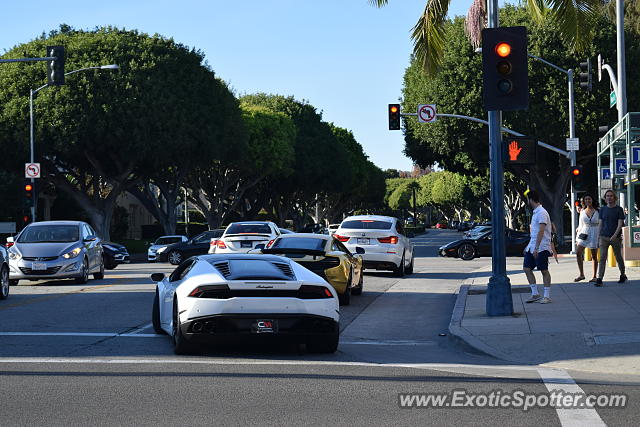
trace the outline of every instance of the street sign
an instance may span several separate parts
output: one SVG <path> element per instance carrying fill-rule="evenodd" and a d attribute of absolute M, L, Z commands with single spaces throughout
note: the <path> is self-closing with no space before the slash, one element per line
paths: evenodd
<path fill-rule="evenodd" d="M 610 108 L 612 108 L 616 105 L 617 101 L 616 95 L 615 91 L 611 91 L 610 96 Z"/>
<path fill-rule="evenodd" d="M 615 170 L 614 171 L 614 175 L 625 175 L 627 172 L 627 165 L 626 158 L 615 158 L 614 161 L 614 166 Z"/>
<path fill-rule="evenodd" d="M 418 121 L 422 123 L 434 123 L 437 119 L 436 108 L 436 104 L 423 104 L 418 106 L 418 111 L 417 113 Z"/>
<path fill-rule="evenodd" d="M 578 151 L 579 149 L 579 138 L 566 138 L 566 150 L 569 151 Z"/>
<path fill-rule="evenodd" d="M 504 158 L 505 165 L 530 165 L 536 163 L 536 154 L 537 144 L 535 139 L 531 137 L 514 137 L 505 140 L 506 150 L 506 155 Z"/>
<path fill-rule="evenodd" d="M 601 180 L 610 180 L 611 178 L 611 169 L 607 167 L 608 168 L 601 168 Z"/>
<path fill-rule="evenodd" d="M 40 163 L 26 163 L 25 166 L 25 178 L 40 178 L 41 174 Z"/>
<path fill-rule="evenodd" d="M 632 146 L 631 149 L 631 166 L 640 166 L 640 146 Z"/>

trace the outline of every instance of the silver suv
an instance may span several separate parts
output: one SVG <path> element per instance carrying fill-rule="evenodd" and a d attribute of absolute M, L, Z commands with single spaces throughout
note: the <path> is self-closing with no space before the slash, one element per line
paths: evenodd
<path fill-rule="evenodd" d="M 14 243 L 8 250 L 9 256 L 9 277 L 11 285 L 17 285 L 19 280 L 65 279 L 74 278 L 79 285 L 86 283 L 90 274 L 97 280 L 104 278 L 104 266 L 102 241 L 89 224 L 79 221 L 44 221 L 30 224 L 21 231 Z"/>

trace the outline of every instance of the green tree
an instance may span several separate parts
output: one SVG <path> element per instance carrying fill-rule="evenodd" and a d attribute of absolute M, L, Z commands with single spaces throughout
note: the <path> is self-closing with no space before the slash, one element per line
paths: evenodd
<path fill-rule="evenodd" d="M 587 47 L 593 36 L 592 22 L 601 12 L 602 0 L 524 0 L 528 12 L 537 23 L 550 23 L 559 30 L 559 35 L 572 52 L 581 52 Z M 442 67 L 447 39 L 447 21 L 448 11 L 451 0 L 426 0 L 425 10 L 412 30 L 412 39 L 414 43 L 414 55 L 420 65 L 432 76 L 437 70 Z M 469 37 L 475 46 L 479 46 L 481 29 L 485 27 L 486 15 L 486 0 L 474 0 L 469 10 L 466 23 L 466 27 Z M 369 0 L 369 3 L 377 7 L 382 7 L 388 4 L 388 0 Z"/>

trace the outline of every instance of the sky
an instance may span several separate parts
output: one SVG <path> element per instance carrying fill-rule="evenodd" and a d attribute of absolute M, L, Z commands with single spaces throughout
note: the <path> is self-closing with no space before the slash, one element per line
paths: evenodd
<path fill-rule="evenodd" d="M 403 154 L 404 143 L 402 131 L 388 131 L 387 104 L 398 101 L 401 95 L 402 80 L 412 49 L 410 31 L 423 9 L 426 0 L 391 0 L 388 6 L 379 10 L 369 5 L 368 0 L 181 0 L 112 0 L 104 2 L 81 0 L 48 1 L 29 0 L 8 2 L 3 5 L 3 24 L 0 30 L 0 52 L 57 28 L 62 22 L 78 29 L 91 29 L 97 26 L 114 26 L 153 34 L 157 33 L 203 51 L 210 66 L 239 95 L 258 92 L 291 95 L 301 100 L 306 100 L 322 112 L 324 120 L 351 130 L 373 162 L 384 169 L 410 170 L 413 162 Z M 472 0 L 452 0 L 450 16 L 465 14 Z"/>

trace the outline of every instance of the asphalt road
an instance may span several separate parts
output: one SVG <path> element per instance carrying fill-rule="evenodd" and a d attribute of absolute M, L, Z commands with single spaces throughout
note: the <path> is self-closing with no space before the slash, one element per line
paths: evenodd
<path fill-rule="evenodd" d="M 10 298 L 0 305 L 0 425 L 244 425 L 415 425 L 419 424 L 508 425 L 594 425 L 598 422 L 613 425 L 637 425 L 639 388 L 618 378 L 573 383 L 567 371 L 527 366 L 512 366 L 475 352 L 445 335 L 458 286 L 469 273 L 488 264 L 488 258 L 466 262 L 436 257 L 438 246 L 458 236 L 455 232 L 433 230 L 414 239 L 417 254 L 415 273 L 400 280 L 387 273 L 367 272 L 364 293 L 341 310 L 341 345 L 336 355 L 307 354 L 298 346 L 246 346 L 216 349 L 197 356 L 174 356 L 169 337 L 154 335 L 149 323 L 154 286 L 149 279 L 150 272 L 172 270 L 167 264 L 131 264 L 107 273 L 105 279 L 78 286 L 70 282 L 28 282 L 12 288 Z M 438 393 L 465 390 L 471 393 L 510 392 L 542 393 L 557 387 L 572 391 L 626 393 L 629 400 L 627 409 L 561 410 L 551 407 L 524 410 L 511 408 L 399 408 L 399 393 Z"/>

